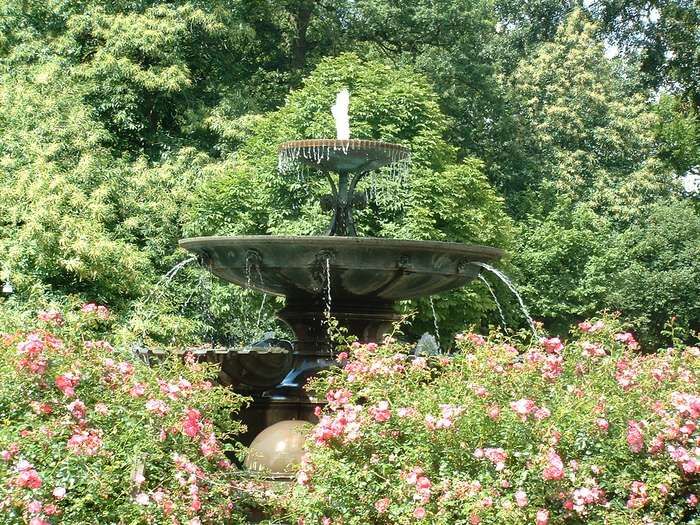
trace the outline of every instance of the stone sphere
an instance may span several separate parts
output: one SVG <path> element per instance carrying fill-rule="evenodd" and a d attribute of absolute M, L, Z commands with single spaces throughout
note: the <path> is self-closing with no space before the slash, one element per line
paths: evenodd
<path fill-rule="evenodd" d="M 270 426 L 258 434 L 250 445 L 248 453 L 244 463 L 248 470 L 264 472 L 279 476 L 294 476 L 300 464 L 305 440 L 314 425 L 306 421 L 292 420 L 284 420 Z"/>

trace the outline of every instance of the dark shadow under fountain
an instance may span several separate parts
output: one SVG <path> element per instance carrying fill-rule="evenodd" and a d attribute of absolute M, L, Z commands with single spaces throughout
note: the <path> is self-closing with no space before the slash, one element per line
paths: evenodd
<path fill-rule="evenodd" d="M 189 238 L 180 241 L 181 246 L 198 255 L 213 274 L 229 282 L 286 298 L 286 305 L 277 315 L 294 331 L 295 339 L 292 350 L 275 354 L 249 352 L 226 361 L 223 366 L 238 390 L 253 395 L 254 401 L 243 417 L 248 427 L 247 441 L 272 424 L 291 419 L 314 421 L 313 409 L 319 403 L 309 399 L 303 388 L 308 378 L 333 364 L 333 347 L 328 338 L 326 320 L 329 314 L 361 342 L 380 342 L 400 317 L 394 307 L 395 301 L 428 296 L 460 287 L 477 277 L 480 268 L 476 263 L 492 263 L 504 254 L 497 248 L 456 243 L 357 237 L 352 218 L 353 207 L 364 201 L 364 195 L 355 191 L 358 181 L 369 172 L 386 166 L 396 170 L 406 169 L 410 154 L 409 150 L 398 145 L 366 140 L 307 140 L 288 142 L 279 147 L 281 171 L 303 168 L 318 170 L 328 178 L 333 193 L 321 199 L 323 207 L 335 213 L 326 236 L 246 236 Z"/>

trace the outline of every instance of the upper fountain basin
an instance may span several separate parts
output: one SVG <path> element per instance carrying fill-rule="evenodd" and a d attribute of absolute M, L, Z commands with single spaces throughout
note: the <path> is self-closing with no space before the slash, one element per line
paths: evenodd
<path fill-rule="evenodd" d="M 284 143 L 279 146 L 279 160 L 280 168 L 283 172 L 291 163 L 299 162 L 316 168 L 322 171 L 329 171 L 341 173 L 357 173 L 371 171 L 389 165 L 406 162 L 410 159 L 410 150 L 403 146 L 380 141 L 351 139 L 347 140 L 323 139 L 293 141 Z"/>
<path fill-rule="evenodd" d="M 463 286 L 478 275 L 480 267 L 470 263 L 495 261 L 503 255 L 503 251 L 492 247 L 445 242 L 402 240 L 379 238 L 328 236 L 309 237 L 295 236 L 236 236 L 232 237 L 204 237 L 183 239 L 178 242 L 184 248 L 199 255 L 215 275 L 227 281 L 273 294 L 291 297 L 317 297 L 326 295 L 329 274 L 332 298 L 344 300 L 363 299 L 374 301 L 391 301 L 426 296 Z"/>

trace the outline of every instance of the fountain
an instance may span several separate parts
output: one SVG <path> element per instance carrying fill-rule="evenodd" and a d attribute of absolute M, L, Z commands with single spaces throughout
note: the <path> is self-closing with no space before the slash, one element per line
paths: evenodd
<path fill-rule="evenodd" d="M 338 135 L 338 139 L 318 139 L 287 142 L 279 146 L 279 170 L 285 173 L 302 170 L 323 174 L 329 181 L 332 193 L 322 199 L 323 209 L 334 212 L 326 236 L 242 236 L 190 238 L 181 240 L 180 245 L 198 256 L 214 275 L 235 284 L 286 298 L 286 306 L 277 314 L 293 331 L 295 338 L 293 345 L 279 341 L 265 342 L 223 361 L 223 368 L 236 389 L 254 397 L 251 406 L 242 416 L 248 428 L 244 443 L 264 431 L 265 448 L 260 452 L 260 443 L 252 443 L 257 457 L 247 465 L 252 468 L 271 466 L 283 477 L 294 470 L 279 468 L 279 450 L 285 450 L 284 457 L 290 457 L 285 443 L 298 442 L 291 429 L 299 427 L 284 421 L 315 421 L 314 409 L 320 402 L 309 398 L 303 388 L 309 378 L 334 364 L 334 347 L 327 334 L 327 319 L 330 315 L 361 342 L 380 342 L 400 317 L 393 308 L 396 301 L 429 296 L 460 287 L 478 276 L 483 264 L 498 260 L 504 252 L 492 247 L 445 242 L 357 237 L 352 214 L 354 208 L 364 203 L 364 194 L 356 191 L 358 181 L 371 172 L 385 166 L 395 173 L 406 172 L 411 152 L 403 146 L 379 141 L 349 139 L 348 109 L 349 94 L 342 90 L 333 109 Z M 278 440 L 269 427 L 276 424 L 280 431 Z"/>

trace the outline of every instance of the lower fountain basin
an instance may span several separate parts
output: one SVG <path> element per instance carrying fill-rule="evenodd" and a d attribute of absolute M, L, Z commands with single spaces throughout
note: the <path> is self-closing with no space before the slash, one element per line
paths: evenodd
<path fill-rule="evenodd" d="M 272 294 L 295 298 L 321 298 L 327 293 L 329 275 L 332 300 L 351 301 L 389 302 L 431 295 L 463 286 L 478 275 L 480 268 L 472 263 L 496 261 L 503 255 L 503 251 L 492 247 L 445 242 L 402 240 L 380 238 L 325 236 L 312 237 L 292 236 L 236 236 L 232 237 L 204 237 L 183 239 L 178 242 L 184 248 L 200 256 L 213 273 L 224 280 Z"/>

